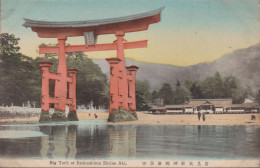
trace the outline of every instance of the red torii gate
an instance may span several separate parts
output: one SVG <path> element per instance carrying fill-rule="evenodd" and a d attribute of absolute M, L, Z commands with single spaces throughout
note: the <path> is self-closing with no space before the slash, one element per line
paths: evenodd
<path fill-rule="evenodd" d="M 67 70 L 66 61 L 66 53 L 77 52 L 103 51 L 112 50 L 117 50 L 117 57 L 109 58 L 106 59 L 110 66 L 110 100 L 109 115 L 113 115 L 113 110 L 118 110 L 120 107 L 128 111 L 136 112 L 135 84 L 136 72 L 139 68 L 135 66 L 126 67 L 125 62 L 124 49 L 143 48 L 147 47 L 147 40 L 132 42 L 127 42 L 124 38 L 125 33 L 147 30 L 149 25 L 160 21 L 160 15 L 164 7 L 148 12 L 124 17 L 107 19 L 82 21 L 62 22 L 37 21 L 33 20 L 25 19 L 24 27 L 31 27 L 32 31 L 36 32 L 40 38 L 57 38 L 59 46 L 55 47 L 39 47 L 39 54 L 58 53 L 58 65 L 56 74 L 50 73 L 51 63 L 47 61 L 43 61 L 38 63 L 41 69 L 42 75 L 42 98 L 41 103 L 42 112 L 49 112 L 49 103 L 54 103 L 55 110 L 65 112 L 65 108 L 68 103 L 70 112 L 76 114 L 76 76 L 78 72 L 77 70 L 72 68 Z M 115 34 L 117 40 L 112 43 L 106 44 L 96 44 L 97 36 L 106 34 Z M 85 36 L 86 45 L 73 45 L 65 46 L 65 43 L 68 37 L 73 37 L 75 36 Z M 53 98 L 49 96 L 49 79 L 55 79 L 55 95 Z M 69 82 L 69 99 L 67 99 L 67 82 Z"/>

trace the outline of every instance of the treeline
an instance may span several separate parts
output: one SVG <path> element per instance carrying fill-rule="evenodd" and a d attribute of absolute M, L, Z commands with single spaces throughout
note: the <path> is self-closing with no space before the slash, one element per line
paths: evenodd
<path fill-rule="evenodd" d="M 50 72 L 56 72 L 57 64 L 57 54 L 46 54 L 42 57 L 32 58 L 24 55 L 19 52 L 20 48 L 18 45 L 20 39 L 11 34 L 3 33 L 0 36 L 0 105 L 9 105 L 13 104 L 19 106 L 29 101 L 39 107 L 40 107 L 41 95 L 41 78 L 40 69 L 37 63 L 40 61 L 49 61 L 53 63 L 53 66 Z M 150 92 L 149 81 L 136 81 L 136 94 L 137 110 L 148 110 L 150 105 L 167 104 L 165 105 L 176 104 L 182 104 L 187 102 L 191 99 L 197 99 L 210 98 L 214 99 L 219 98 L 232 98 L 233 103 L 242 103 L 245 98 L 253 96 L 250 88 L 244 88 L 234 76 L 222 77 L 217 71 L 216 74 L 201 81 L 192 81 L 188 80 L 182 83 L 177 80 L 172 89 L 171 84 L 167 83 L 163 84 L 160 89 Z M 75 68 L 79 70 L 79 74 L 77 76 L 77 105 L 88 105 L 92 100 L 95 107 L 100 106 L 108 107 L 109 103 L 109 85 L 107 81 L 106 75 L 102 73 L 101 69 L 82 53 L 69 53 L 67 56 L 67 68 Z M 50 95 L 53 95 L 54 89 L 54 82 L 51 80 Z M 260 90 L 256 97 L 256 100 L 260 101 Z"/>
<path fill-rule="evenodd" d="M 3 33 L 0 36 L 0 76 L 0 103 L 4 105 L 11 105 L 12 103 L 17 106 L 20 106 L 24 103 L 30 102 L 36 104 L 36 107 L 40 107 L 41 95 L 41 78 L 40 69 L 37 63 L 40 61 L 49 61 L 53 63 L 53 68 L 52 66 L 51 72 L 56 72 L 57 64 L 57 54 L 45 54 L 44 57 L 38 57 L 35 59 L 24 55 L 19 52 L 20 48 L 18 45 L 20 39 L 11 34 Z M 71 53 L 67 55 L 67 68 L 76 68 L 80 72 L 77 77 L 77 104 L 84 105 L 88 105 L 92 100 L 95 106 L 103 106 L 107 107 L 109 103 L 109 87 L 107 81 L 106 75 L 102 73 L 101 69 L 82 53 Z M 51 92 L 55 91 L 54 90 L 54 82 L 51 82 Z"/>
<path fill-rule="evenodd" d="M 150 105 L 164 105 L 179 104 L 183 104 L 187 102 L 191 99 L 210 99 L 227 98 L 231 98 L 234 103 L 244 103 L 245 98 L 253 96 L 253 94 L 250 88 L 246 88 L 242 87 L 238 80 L 233 76 L 228 76 L 223 78 L 217 71 L 214 76 L 209 77 L 202 81 L 196 80 L 198 81 L 193 81 L 187 80 L 182 84 L 177 80 L 173 89 L 169 83 L 164 83 L 160 89 L 150 92 L 150 89 L 148 81 L 137 81 L 136 92 L 137 96 L 137 100 L 140 100 L 140 102 L 137 101 L 137 110 L 148 110 Z"/>

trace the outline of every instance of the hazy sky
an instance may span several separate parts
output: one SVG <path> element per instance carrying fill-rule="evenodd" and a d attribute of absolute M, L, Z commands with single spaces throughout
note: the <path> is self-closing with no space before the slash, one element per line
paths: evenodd
<path fill-rule="evenodd" d="M 2 0 L 1 19 L 2 17 L 2 32 L 6 32 L 14 34 L 21 39 L 20 44 L 22 53 L 29 56 L 34 57 L 38 56 L 37 50 L 40 43 L 56 43 L 57 39 L 48 39 L 38 38 L 37 34 L 30 29 L 22 26 L 24 17 L 30 19 L 50 21 L 69 21 L 99 19 L 118 17 L 145 12 L 165 6 L 161 16 L 161 22 L 151 25 L 147 31 L 132 33 L 127 33 L 125 37 L 128 41 L 135 41 L 148 39 L 148 48 L 127 50 L 125 53 L 126 57 L 145 62 L 159 63 L 183 66 L 212 61 L 220 57 L 237 49 L 246 48 L 259 42 L 260 37 L 259 26 L 259 7 L 258 0 L 160 0 L 43 0 Z M 103 58 L 116 56 L 115 50 L 107 52 L 90 52 L 86 54 L 92 58 Z M 110 43 L 116 39 L 114 35 L 98 36 L 98 43 Z M 73 44 L 84 44 L 83 37 L 68 38 L 68 43 Z"/>

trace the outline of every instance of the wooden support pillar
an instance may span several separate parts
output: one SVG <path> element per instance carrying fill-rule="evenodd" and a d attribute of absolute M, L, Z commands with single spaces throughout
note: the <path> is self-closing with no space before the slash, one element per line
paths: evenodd
<path fill-rule="evenodd" d="M 113 114 L 113 110 L 118 110 L 120 100 L 119 91 L 119 75 L 120 77 L 119 70 L 119 64 L 121 61 L 120 59 L 116 58 L 108 58 L 106 59 L 110 66 L 110 102 L 109 111 L 109 115 L 111 115 Z"/>
<path fill-rule="evenodd" d="M 125 64 L 124 49 L 124 42 L 126 42 L 126 40 L 124 38 L 125 33 L 121 31 L 117 31 L 115 34 L 117 38 L 116 42 L 117 44 L 117 58 L 118 58 L 122 61 L 120 62 Z"/>
<path fill-rule="evenodd" d="M 44 112 L 49 112 L 49 105 L 50 101 L 49 92 L 49 87 L 50 71 L 51 66 L 52 68 L 52 63 L 48 61 L 42 61 L 38 63 L 38 67 L 39 66 L 41 70 L 42 82 L 41 101 L 41 107 Z"/>
<path fill-rule="evenodd" d="M 117 58 L 121 60 L 119 63 L 118 68 L 119 66 L 119 98 L 120 96 L 119 106 L 128 111 L 128 94 L 127 77 L 127 73 L 125 64 L 124 47 L 124 42 L 126 42 L 126 40 L 124 38 L 125 33 L 121 31 L 117 31 L 115 34 L 117 38 L 116 42 L 117 44 Z"/>
<path fill-rule="evenodd" d="M 74 68 L 69 68 L 68 71 L 68 76 L 72 78 L 72 82 L 69 82 L 69 98 L 72 99 L 72 103 L 69 106 L 69 111 L 72 112 L 76 112 L 76 106 L 77 108 L 76 103 L 76 77 L 78 73 L 78 70 Z"/>
<path fill-rule="evenodd" d="M 65 112 L 66 103 L 67 91 L 67 73 L 66 58 L 65 47 L 66 37 L 62 37 L 64 38 L 58 38 L 59 48 L 59 53 L 57 70 L 57 74 L 59 77 L 59 78 L 55 83 L 55 97 L 57 98 L 58 102 L 59 103 L 55 103 L 55 107 L 54 105 L 55 110 L 63 112 Z"/>
<path fill-rule="evenodd" d="M 134 113 L 136 113 L 136 73 L 138 69 L 138 67 L 133 65 L 128 67 L 127 66 L 128 74 L 128 80 L 129 78 L 128 87 L 128 93 L 129 91 L 128 95 L 129 99 L 128 103 L 129 105 L 129 110 L 133 112 Z"/>

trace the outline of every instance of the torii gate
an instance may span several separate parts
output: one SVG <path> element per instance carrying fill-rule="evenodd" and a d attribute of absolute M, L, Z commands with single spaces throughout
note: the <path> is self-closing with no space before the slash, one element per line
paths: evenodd
<path fill-rule="evenodd" d="M 57 38 L 59 46 L 55 47 L 43 47 L 39 46 L 39 54 L 58 53 L 58 62 L 57 73 L 50 73 L 51 63 L 47 61 L 43 61 L 38 63 L 41 69 L 42 77 L 42 96 L 41 103 L 42 113 L 49 113 L 49 104 L 54 102 L 54 109 L 61 112 L 65 112 L 65 108 L 68 103 L 70 112 L 76 115 L 76 76 L 78 72 L 76 69 L 72 68 L 67 70 L 66 61 L 66 53 L 75 52 L 108 51 L 106 50 L 117 50 L 117 57 L 110 58 L 106 58 L 110 66 L 110 100 L 109 115 L 113 115 L 113 110 L 117 110 L 120 108 L 136 113 L 136 105 L 135 84 L 136 72 L 139 68 L 133 65 L 126 68 L 125 62 L 124 49 L 145 48 L 147 47 L 147 40 L 131 42 L 127 42 L 124 38 L 125 33 L 147 30 L 149 25 L 160 21 L 160 15 L 164 7 L 144 13 L 123 17 L 97 20 L 61 22 L 38 21 L 26 19 L 24 17 L 25 23 L 22 25 L 26 27 L 31 27 L 32 31 L 36 32 L 40 38 Z M 99 35 L 103 35 L 106 34 L 115 34 L 117 40 L 112 43 L 106 44 L 96 44 L 98 34 Z M 73 45 L 65 46 L 65 43 L 68 37 L 73 37 L 76 36 L 84 36 L 86 44 L 84 45 Z M 55 97 L 49 97 L 49 79 L 55 79 Z M 69 98 L 67 98 L 67 81 L 69 84 Z"/>

